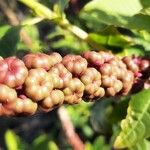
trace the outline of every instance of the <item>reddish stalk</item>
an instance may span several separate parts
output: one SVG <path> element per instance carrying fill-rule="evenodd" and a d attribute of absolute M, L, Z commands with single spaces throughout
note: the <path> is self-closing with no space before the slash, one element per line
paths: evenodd
<path fill-rule="evenodd" d="M 62 125 L 63 130 L 66 136 L 68 143 L 72 146 L 73 150 L 84 150 L 84 145 L 79 136 L 75 131 L 75 130 L 72 123 L 69 115 L 66 109 L 64 108 L 66 107 L 60 107 L 58 110 L 58 114 L 60 121 Z"/>

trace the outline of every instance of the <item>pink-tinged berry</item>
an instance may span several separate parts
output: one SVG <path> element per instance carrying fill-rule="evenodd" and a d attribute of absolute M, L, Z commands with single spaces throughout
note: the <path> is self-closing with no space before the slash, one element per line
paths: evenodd
<path fill-rule="evenodd" d="M 74 75 L 76 76 L 80 76 L 84 73 L 87 68 L 87 63 L 86 59 L 81 57 L 82 56 L 72 55 L 67 55 L 63 58 L 62 62 L 67 69 Z"/>
<path fill-rule="evenodd" d="M 7 103 L 14 102 L 16 99 L 17 98 L 17 94 L 15 90 L 11 88 L 6 85 L 2 84 L 0 84 L 0 103 Z"/>
<path fill-rule="evenodd" d="M 39 53 L 37 54 L 28 54 L 25 56 L 24 56 L 23 60 L 27 68 L 29 69 L 33 68 L 32 69 L 38 68 L 42 68 L 46 70 L 49 70 L 51 66 L 49 55 L 47 55 L 43 53 Z"/>
<path fill-rule="evenodd" d="M 88 51 L 84 53 L 83 52 L 83 57 L 87 60 L 90 66 L 100 66 L 104 63 L 104 59 L 101 54 L 98 53 L 94 51 Z"/>
<path fill-rule="evenodd" d="M 67 87 L 68 84 L 72 78 L 72 74 L 68 71 L 64 65 L 60 63 L 57 64 L 51 68 L 49 72 L 48 72 L 52 77 L 54 85 L 54 89 L 55 88 L 59 89 Z"/>
<path fill-rule="evenodd" d="M 20 86 L 24 83 L 26 78 L 28 75 L 28 71 L 23 62 L 19 59 L 15 57 L 9 57 L 5 59 L 0 61 L 0 83 L 5 84 L 10 87 L 12 88 Z"/>

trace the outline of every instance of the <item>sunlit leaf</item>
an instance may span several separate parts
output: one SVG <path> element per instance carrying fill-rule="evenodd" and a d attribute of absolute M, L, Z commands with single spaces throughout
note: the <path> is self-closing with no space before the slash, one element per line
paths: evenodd
<path fill-rule="evenodd" d="M 44 150 L 48 150 L 48 144 L 49 140 L 47 136 L 48 135 L 42 134 L 36 138 L 35 139 L 32 144 L 32 149 L 35 150 L 39 150 L 43 149 Z"/>
<path fill-rule="evenodd" d="M 148 90 L 144 90 L 132 96 L 129 105 L 126 118 L 121 122 L 121 129 L 122 129 L 120 133 L 117 137 L 115 141 L 114 146 L 116 148 L 124 148 L 133 146 L 144 138 L 150 136 L 150 127 L 149 129 L 150 123 L 150 89 L 146 89 Z"/>
<path fill-rule="evenodd" d="M 49 141 L 48 144 L 48 149 L 51 150 L 59 150 L 59 149 L 55 142 L 51 141 Z"/>
<path fill-rule="evenodd" d="M 112 46 L 121 47 L 129 45 L 131 42 L 132 44 L 132 39 L 127 36 L 124 36 L 120 34 L 121 35 L 117 34 L 112 35 L 114 34 L 106 35 L 105 35 L 94 33 L 90 33 L 88 36 L 88 42 L 93 42 L 94 45 L 94 42 L 97 46 L 98 44 L 101 45 L 105 45 Z"/>
<path fill-rule="evenodd" d="M 6 145 L 8 150 L 18 150 L 18 141 L 17 136 L 13 131 L 9 130 L 7 130 L 5 134 L 5 139 Z"/>
<path fill-rule="evenodd" d="M 109 25 L 113 25 L 130 29 L 142 29 L 149 30 L 150 32 L 150 25 L 149 27 L 150 21 L 150 16 L 140 13 L 141 10 L 148 7 L 150 2 L 149 0 L 125 0 L 127 1 L 121 0 L 92 0 L 94 1 L 90 1 L 84 8 L 82 12 L 81 16 L 83 16 L 82 18 L 85 16 L 89 15 L 91 19 L 96 21 L 94 23 L 98 21 Z"/>
<path fill-rule="evenodd" d="M 150 142 L 148 140 L 144 139 L 142 140 L 137 143 L 136 142 L 136 146 L 135 144 L 134 146 L 129 148 L 128 150 L 149 150 L 150 146 Z"/>

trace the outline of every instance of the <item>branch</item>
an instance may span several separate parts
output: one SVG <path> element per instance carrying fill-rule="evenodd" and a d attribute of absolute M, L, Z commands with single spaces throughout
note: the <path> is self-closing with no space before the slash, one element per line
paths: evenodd
<path fill-rule="evenodd" d="M 72 123 L 68 113 L 66 109 L 64 108 L 66 107 L 60 107 L 58 110 L 58 115 L 62 125 L 62 127 L 69 143 L 72 147 L 73 149 L 74 150 L 84 150 L 84 145 L 77 133 L 75 131 Z"/>
<path fill-rule="evenodd" d="M 87 39 L 88 35 L 89 34 L 85 32 L 85 31 L 80 28 L 76 26 L 71 24 L 67 19 L 66 17 L 62 15 L 62 17 L 58 16 L 60 15 L 56 13 L 50 9 L 38 2 L 34 0 L 19 0 L 19 1 L 27 6 L 35 13 L 36 13 L 37 16 L 45 19 L 51 20 L 56 24 L 65 29 L 69 31 L 79 38 L 83 40 L 88 42 Z"/>

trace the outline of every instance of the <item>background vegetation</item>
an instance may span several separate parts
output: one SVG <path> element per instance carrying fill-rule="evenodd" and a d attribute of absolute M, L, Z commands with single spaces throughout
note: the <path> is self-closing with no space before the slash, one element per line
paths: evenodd
<path fill-rule="evenodd" d="M 25 0 L 0 0 L 0 55 L 6 57 L 14 55 L 20 58 L 25 54 L 29 52 L 59 52 L 62 56 L 69 53 L 79 54 L 87 50 L 110 50 L 116 55 L 122 56 L 129 55 L 145 56 L 150 57 L 150 0 L 81 0 Z M 148 150 L 150 144 L 149 140 L 150 134 L 150 89 L 143 90 L 135 95 L 130 95 L 126 97 L 112 98 L 106 98 L 94 103 L 83 103 L 73 106 L 65 106 L 64 110 L 69 118 L 69 123 L 74 126 L 75 131 L 79 136 L 80 146 L 84 145 L 86 150 L 110 150 L 115 146 L 116 149 L 121 148 L 126 148 L 130 150 Z M 74 148 L 71 139 L 67 136 L 63 121 L 60 116 L 60 109 L 57 109 L 45 114 L 40 113 L 30 117 L 10 118 L 0 117 L 0 149 L 17 150 L 24 150 L 29 149 L 42 150 L 68 150 Z M 126 119 L 121 122 L 125 117 Z"/>

